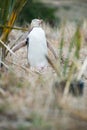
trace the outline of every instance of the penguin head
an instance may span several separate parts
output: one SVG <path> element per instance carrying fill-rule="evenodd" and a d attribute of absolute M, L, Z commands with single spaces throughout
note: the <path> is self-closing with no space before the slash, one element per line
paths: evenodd
<path fill-rule="evenodd" d="M 43 21 L 42 19 L 33 19 L 31 22 L 31 27 L 40 27 Z"/>

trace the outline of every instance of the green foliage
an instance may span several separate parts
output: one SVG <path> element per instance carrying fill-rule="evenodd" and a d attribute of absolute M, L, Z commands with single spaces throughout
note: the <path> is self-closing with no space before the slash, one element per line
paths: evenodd
<path fill-rule="evenodd" d="M 6 24 L 9 20 L 9 18 L 11 15 L 15 2 L 15 0 L 14 1 L 12 0 L 3 0 L 3 2 L 0 0 L 0 24 L 5 25 L 6 25 Z"/>
<path fill-rule="evenodd" d="M 51 7 L 42 3 L 38 2 L 34 2 L 33 0 L 29 1 L 28 1 L 26 5 L 25 6 L 25 7 L 22 11 L 19 17 L 18 16 L 18 21 L 21 25 L 22 24 L 25 22 L 31 22 L 32 19 L 36 18 L 40 18 L 46 20 L 44 21 L 49 21 L 50 24 L 53 24 L 57 21 L 55 20 L 59 20 L 55 17 L 55 12 L 57 9 L 58 8 Z"/>
<path fill-rule="evenodd" d="M 79 54 L 79 52 L 81 48 L 81 38 L 80 27 L 78 25 L 75 35 L 75 47 L 76 45 L 75 55 L 78 60 L 79 57 L 80 52 Z"/>
<path fill-rule="evenodd" d="M 59 57 L 60 62 L 61 60 L 63 51 L 64 41 L 64 27 L 63 27 L 61 40 L 60 42 L 60 46 Z"/>
<path fill-rule="evenodd" d="M 3 2 L 0 0 L 0 24 L 4 26 L 11 26 L 12 27 L 14 24 L 20 12 L 27 1 L 28 0 L 20 0 L 22 1 L 18 0 L 3 0 Z M 12 28 L 1 28 L 0 32 L 1 38 L 2 41 L 6 43 L 7 39 L 9 34 L 12 29 Z M 3 45 L 2 47 L 2 61 L 3 61 L 6 55 L 6 49 Z"/>
<path fill-rule="evenodd" d="M 63 70 L 64 73 L 63 74 L 64 77 L 66 77 L 66 82 L 64 94 L 66 95 L 69 91 L 69 89 L 70 85 L 73 80 L 78 80 L 75 75 L 77 75 L 77 73 L 79 66 L 77 64 L 79 60 L 80 57 L 79 57 L 81 46 L 81 41 L 82 43 L 81 38 L 80 27 L 82 27 L 78 25 L 74 34 L 71 40 L 68 51 L 66 61 L 65 59 Z M 73 51 L 72 61 L 70 68 L 69 66 L 69 62 L 71 59 L 71 54 Z M 73 48 L 74 49 L 74 53 L 73 50 Z"/>
<path fill-rule="evenodd" d="M 67 52 L 67 56 L 63 61 L 63 65 L 61 65 L 61 60 L 63 53 L 63 49 L 65 44 L 64 37 L 64 27 L 63 30 L 60 43 L 60 47 L 59 58 L 57 62 L 57 64 L 53 63 L 49 57 L 47 57 L 48 62 L 50 63 L 52 67 L 55 71 L 58 77 L 58 81 L 63 84 L 64 81 L 66 83 L 61 87 L 65 88 L 64 91 L 64 95 L 67 95 L 69 91 L 70 83 L 71 85 L 72 81 L 76 80 L 77 82 L 78 78 L 77 80 L 78 75 L 77 74 L 79 66 L 78 67 L 79 60 L 80 56 L 79 58 L 81 46 L 82 41 L 81 40 L 81 36 L 80 29 L 81 25 L 77 25 L 77 26 L 76 30 L 69 43 L 68 51 Z"/>
<path fill-rule="evenodd" d="M 71 54 L 71 53 L 74 47 L 75 47 L 75 52 L 74 50 L 73 57 L 75 59 L 71 59 L 73 60 L 77 59 L 78 60 L 79 59 L 79 55 L 81 47 L 81 37 L 80 30 L 80 26 L 78 25 L 75 33 L 72 38 L 70 42 L 69 49 L 67 55 L 67 57 L 65 61 L 64 68 L 64 76 L 66 74 L 69 62 L 69 61 L 71 57 L 70 58 Z"/>

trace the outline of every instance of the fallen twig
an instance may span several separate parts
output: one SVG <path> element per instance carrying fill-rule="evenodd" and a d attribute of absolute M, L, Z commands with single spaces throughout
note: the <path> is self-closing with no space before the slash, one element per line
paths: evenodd
<path fill-rule="evenodd" d="M 23 33 L 12 45 L 10 48 L 11 49 L 15 46 L 18 41 L 23 35 Z M 9 52 L 7 49 L 6 56 L 7 56 Z"/>
<path fill-rule="evenodd" d="M 17 57 L 13 51 L 0 39 L 0 43 L 12 54 Z"/>
<path fill-rule="evenodd" d="M 6 69 L 9 69 L 8 65 L 7 65 L 2 61 L 0 59 L 0 63 L 4 65 Z"/>

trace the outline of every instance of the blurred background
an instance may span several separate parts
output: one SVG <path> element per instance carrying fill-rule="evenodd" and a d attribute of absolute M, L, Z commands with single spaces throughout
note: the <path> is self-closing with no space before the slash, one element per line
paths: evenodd
<path fill-rule="evenodd" d="M 45 20 L 45 22 L 49 22 L 52 25 L 59 25 L 63 19 L 63 21 L 73 21 L 77 22 L 83 20 L 83 19 L 87 19 L 87 12 L 86 14 L 87 8 L 87 0 L 28 0 L 28 1 L 21 12 L 18 18 L 17 22 L 22 25 L 27 22 L 30 22 L 32 19 L 37 18 L 41 18 Z"/>

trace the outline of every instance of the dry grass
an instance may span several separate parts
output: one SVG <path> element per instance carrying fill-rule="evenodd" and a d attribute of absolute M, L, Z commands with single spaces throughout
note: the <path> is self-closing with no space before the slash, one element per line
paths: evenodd
<path fill-rule="evenodd" d="M 73 97 L 72 95 L 68 95 L 68 97 L 64 98 L 62 94 L 58 89 L 56 85 L 58 84 L 58 77 L 54 70 L 54 69 L 49 66 L 47 70 L 42 73 L 39 73 L 33 72 L 26 67 L 27 61 L 27 51 L 26 47 L 25 47 L 16 52 L 18 59 L 14 56 L 9 56 L 9 53 L 6 59 L 6 63 L 9 67 L 11 69 L 7 71 L 0 74 L 0 88 L 1 86 L 0 95 L 0 130 L 4 130 L 6 128 L 7 130 L 11 129 L 16 130 L 28 130 L 26 129 L 35 130 L 45 130 L 43 129 L 50 130 L 74 130 L 72 129 L 78 130 L 87 129 L 87 95 L 87 87 L 87 73 L 84 74 L 83 77 L 85 84 L 84 92 L 83 96 L 79 97 Z M 47 25 L 44 25 L 48 39 L 50 40 L 57 54 L 59 54 L 59 50 L 60 48 L 59 44 L 62 36 L 63 24 L 60 28 L 54 29 Z M 73 23 L 66 23 L 66 25 L 64 25 L 64 40 L 63 59 L 65 59 L 67 55 L 68 45 L 69 47 L 69 42 L 73 35 L 76 29 L 76 25 Z M 85 43 L 86 43 L 86 30 L 87 24 L 85 21 L 82 28 L 81 27 L 82 38 L 83 38 L 81 51 L 80 52 L 80 63 L 82 63 L 87 55 L 87 47 Z M 21 31 L 17 31 L 13 30 L 9 36 L 10 45 L 13 45 L 17 39 L 18 39 L 17 43 L 18 42 L 26 37 L 27 33 L 28 32 L 25 33 Z M 55 58 L 50 55 L 52 55 L 49 51 L 50 58 L 55 62 Z M 20 65 L 25 66 L 26 70 L 21 67 L 20 66 Z M 61 63 L 61 66 L 63 66 L 63 63 Z M 24 36 L 20 39 L 18 38 Z"/>

